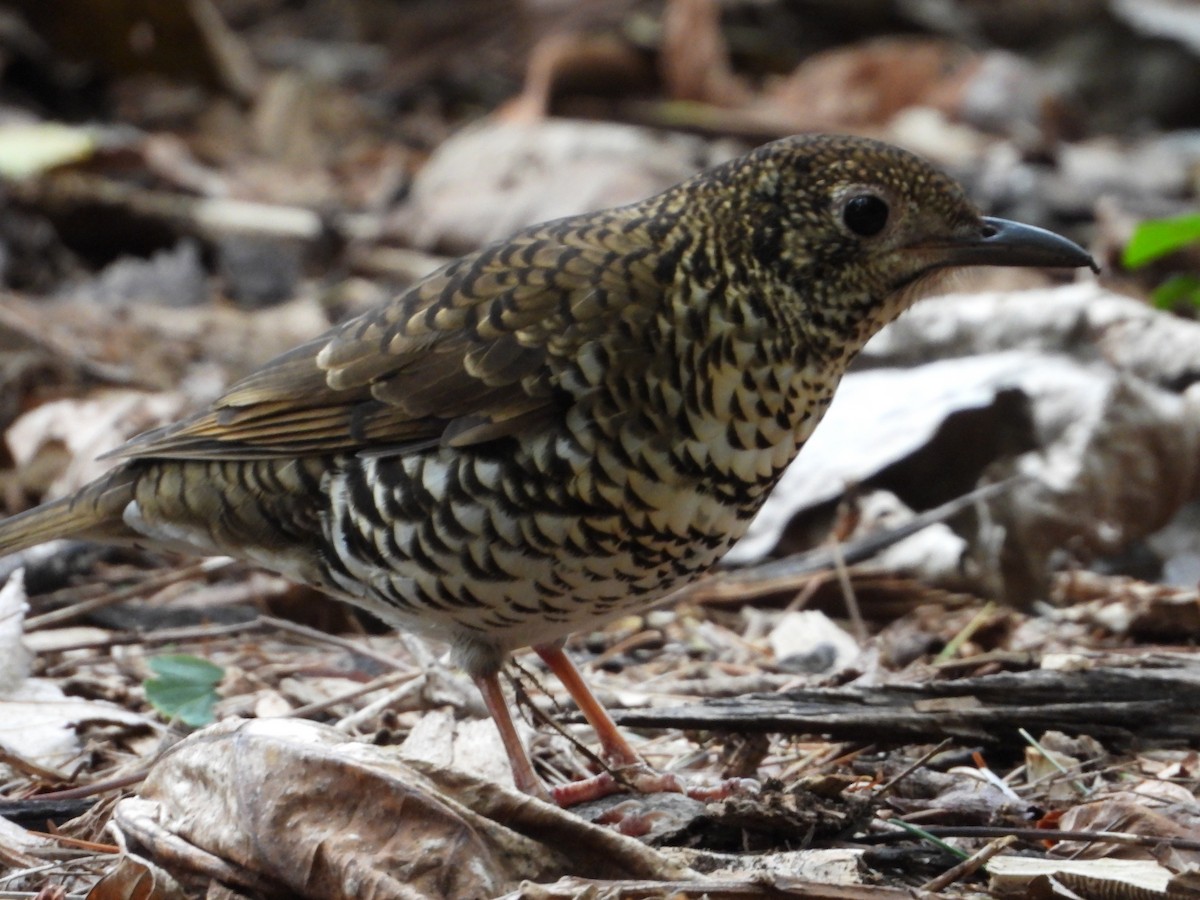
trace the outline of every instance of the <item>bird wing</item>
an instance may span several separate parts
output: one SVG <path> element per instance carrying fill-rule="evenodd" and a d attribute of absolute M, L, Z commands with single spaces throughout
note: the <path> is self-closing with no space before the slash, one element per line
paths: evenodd
<path fill-rule="evenodd" d="M 625 223 L 593 218 L 547 224 L 453 262 L 381 307 L 349 321 L 279 357 L 237 383 L 205 411 L 179 423 L 141 435 L 111 454 L 124 458 L 249 459 L 350 452 L 388 455 L 438 443 L 460 446 L 518 433 L 560 411 L 571 400 L 559 377 L 582 346 L 647 304 L 636 301 L 657 292 L 648 249 Z"/>

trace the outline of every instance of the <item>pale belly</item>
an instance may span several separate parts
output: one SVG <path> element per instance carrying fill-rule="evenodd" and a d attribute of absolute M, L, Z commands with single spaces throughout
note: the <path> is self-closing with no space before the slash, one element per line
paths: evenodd
<path fill-rule="evenodd" d="M 393 626 L 450 641 L 460 664 L 473 673 L 493 669 L 514 649 L 548 642 L 651 605 L 708 570 L 745 531 L 758 502 L 731 499 L 725 481 L 711 482 L 675 471 L 659 452 L 654 466 L 634 455 L 616 459 L 612 445 L 584 445 L 560 433 L 472 448 L 434 449 L 381 458 L 243 462 L 210 461 L 146 463 L 136 499 L 124 510 L 127 525 L 154 542 L 206 554 L 226 553 L 256 562 L 297 581 L 317 586 L 369 611 Z"/>
<path fill-rule="evenodd" d="M 594 456 L 581 453 L 576 466 L 560 445 L 552 465 L 559 477 L 547 480 L 538 470 L 529 471 L 538 450 L 514 460 L 451 449 L 393 458 L 356 460 L 328 481 L 329 510 L 325 524 L 331 555 L 326 575 L 337 592 L 396 626 L 502 655 L 521 647 L 554 641 L 576 630 L 594 627 L 623 613 L 642 610 L 706 572 L 745 530 L 751 516 L 684 479 L 669 487 L 655 479 L 651 505 L 639 497 L 650 489 L 644 484 L 609 484 L 594 466 Z"/>

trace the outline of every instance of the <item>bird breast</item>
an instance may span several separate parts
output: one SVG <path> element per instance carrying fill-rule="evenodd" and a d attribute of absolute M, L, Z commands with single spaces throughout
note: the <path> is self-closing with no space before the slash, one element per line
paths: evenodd
<path fill-rule="evenodd" d="M 714 351 L 699 347 L 690 355 L 658 355 L 634 383 L 611 366 L 589 366 L 584 352 L 578 379 L 594 381 L 556 421 L 523 434 L 468 447 L 433 447 L 403 455 L 345 459 L 329 482 L 327 579 L 335 590 L 407 629 L 440 635 L 461 644 L 466 634 L 503 651 L 556 638 L 653 602 L 708 570 L 737 540 L 821 414 L 831 389 L 795 366 L 767 363 L 757 348 L 727 339 Z"/>

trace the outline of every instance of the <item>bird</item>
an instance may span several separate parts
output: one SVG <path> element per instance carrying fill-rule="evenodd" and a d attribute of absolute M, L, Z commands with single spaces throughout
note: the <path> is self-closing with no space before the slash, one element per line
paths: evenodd
<path fill-rule="evenodd" d="M 739 537 L 819 422 L 847 366 L 870 337 L 961 266 L 1097 267 L 1084 248 L 1047 230 L 981 214 L 957 182 L 912 152 L 863 137 L 809 134 L 776 140 L 637 203 L 536 224 L 451 262 L 374 308 L 270 361 L 193 416 L 134 438 L 114 453 L 116 467 L 75 493 L 0 522 L 0 556 L 65 537 L 240 557 L 371 612 L 391 626 L 448 642 L 452 661 L 473 679 L 497 727 L 519 790 L 565 805 L 617 788 L 610 772 L 550 790 L 537 775 L 513 723 L 498 677 L 511 653 L 530 646 L 561 682 L 595 732 L 605 761 L 645 790 L 680 788 L 647 768 L 563 649 L 568 635 L 650 607 L 711 569 Z"/>

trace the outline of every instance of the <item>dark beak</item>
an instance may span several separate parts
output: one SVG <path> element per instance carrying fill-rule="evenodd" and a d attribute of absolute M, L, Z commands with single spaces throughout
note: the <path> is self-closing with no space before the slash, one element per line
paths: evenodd
<path fill-rule="evenodd" d="M 1073 242 L 1050 231 L 1000 218 L 987 217 L 982 220 L 984 227 L 978 238 L 955 239 L 945 247 L 945 264 L 955 266 L 980 265 L 1072 268 L 1086 266 L 1099 273 L 1099 268 L 1090 254 Z"/>

